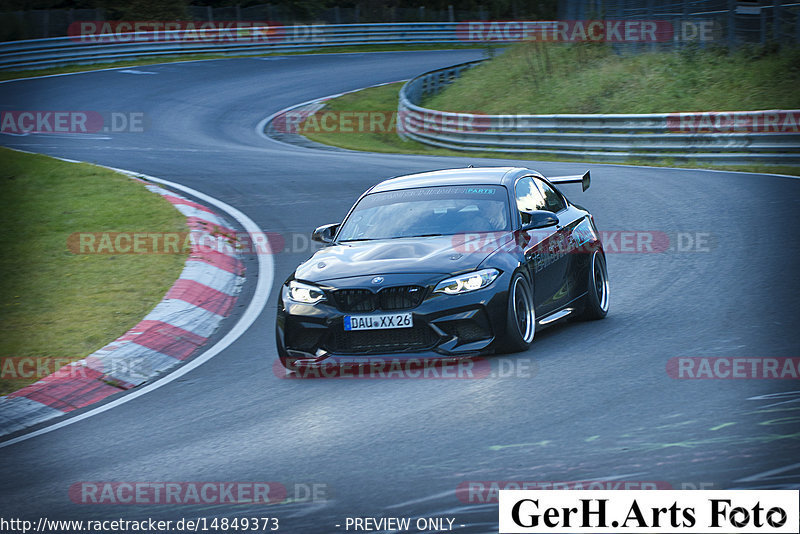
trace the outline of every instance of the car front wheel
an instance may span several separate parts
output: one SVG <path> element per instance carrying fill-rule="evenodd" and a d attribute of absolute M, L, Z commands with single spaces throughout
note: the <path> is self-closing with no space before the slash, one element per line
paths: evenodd
<path fill-rule="evenodd" d="M 521 273 L 517 272 L 512 278 L 508 294 L 508 308 L 506 330 L 501 349 L 505 352 L 517 352 L 527 350 L 530 346 L 533 340 L 535 332 L 536 318 L 533 300 L 533 294 L 529 283 Z"/>

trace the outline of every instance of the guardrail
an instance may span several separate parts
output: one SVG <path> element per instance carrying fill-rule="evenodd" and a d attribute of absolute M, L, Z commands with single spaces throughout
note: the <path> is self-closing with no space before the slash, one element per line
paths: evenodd
<path fill-rule="evenodd" d="M 633 51 L 652 47 L 672 48 L 697 38 L 686 35 L 685 23 L 696 29 L 714 21 L 673 14 L 665 16 L 665 20 L 647 21 L 633 20 L 615 21 L 498 21 L 285 25 L 279 23 L 238 21 L 200 22 L 188 21 L 166 22 L 94 21 L 76 22 L 69 27 L 77 35 L 0 43 L 0 69 L 20 69 L 43 68 L 58 65 L 103 62 L 168 55 L 213 53 L 235 55 L 260 54 L 278 51 L 321 49 L 338 46 L 440 44 L 481 45 L 505 44 L 526 39 L 560 42 L 599 41 L 612 43 L 615 48 L 629 45 Z M 705 46 L 707 37 L 704 32 L 700 45 Z M 619 29 L 629 24 L 631 31 Z"/>
<path fill-rule="evenodd" d="M 440 111 L 420 106 L 424 97 L 436 93 L 479 62 L 470 62 L 425 73 L 407 82 L 400 91 L 398 107 L 398 134 L 428 145 L 464 151 L 497 152 L 533 152 L 608 161 L 620 161 L 628 159 L 665 159 L 742 164 L 752 163 L 800 164 L 800 110 L 775 110 L 721 113 L 685 113 L 586 115 L 569 114 L 549 115 L 489 115 Z"/>
<path fill-rule="evenodd" d="M 58 65 L 87 63 L 169 55 L 215 53 L 240 55 L 353 45 L 474 44 L 466 42 L 458 30 L 459 23 L 411 23 L 275 26 L 238 26 L 234 23 L 232 28 L 202 29 L 202 23 L 197 23 L 198 29 L 97 34 L 0 43 L 0 69 L 19 69 L 42 68 Z"/>
<path fill-rule="evenodd" d="M 670 158 L 705 162 L 748 163 L 754 162 L 800 164 L 800 110 L 780 111 L 734 112 L 730 131 L 716 131 L 713 124 L 705 131 L 685 131 L 677 114 L 618 115 L 489 115 L 445 112 L 421 107 L 425 95 L 436 93 L 478 62 L 471 62 L 426 73 L 408 82 L 400 92 L 398 134 L 426 144 L 466 151 L 533 152 L 574 157 L 586 156 L 598 160 Z M 252 26 L 219 28 L 99 34 L 0 43 L 0 69 L 25 69 L 181 54 L 211 53 L 241 55 L 353 45 L 430 44 L 477 44 L 464 36 L 464 23 L 403 23 L 291 26 Z M 784 131 L 747 131 L 749 126 L 779 121 L 782 114 L 791 116 L 795 126 Z M 509 41 L 493 35 L 491 43 L 516 41 L 520 37 L 508 34 Z M 539 21 L 524 24 L 546 27 L 553 22 Z"/>

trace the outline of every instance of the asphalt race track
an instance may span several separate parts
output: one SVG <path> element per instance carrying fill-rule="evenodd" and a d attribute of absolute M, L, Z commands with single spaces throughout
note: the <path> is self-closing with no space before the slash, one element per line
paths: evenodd
<path fill-rule="evenodd" d="M 147 128 L 141 134 L 0 136 L 4 146 L 134 170 L 186 185 L 235 206 L 266 231 L 284 234 L 290 249 L 275 255 L 275 280 L 268 304 L 255 324 L 228 349 L 181 378 L 109 411 L 2 449 L 0 493 L 4 515 L 33 519 L 230 517 L 260 515 L 279 517 L 282 532 L 343 532 L 346 516 L 454 517 L 458 532 L 491 532 L 497 530 L 497 504 L 460 501 L 454 490 L 467 481 L 651 481 L 676 488 L 797 488 L 800 484 L 800 382 L 796 380 L 677 380 L 666 374 L 667 360 L 677 357 L 799 357 L 800 232 L 796 226 L 800 179 L 751 174 L 550 162 L 516 162 L 550 174 L 573 174 L 591 168 L 592 189 L 564 186 L 567 196 L 591 210 L 601 231 L 661 231 L 670 238 L 671 250 L 658 253 L 608 253 L 612 308 L 606 321 L 564 324 L 538 334 L 531 351 L 501 358 L 510 375 L 470 380 L 285 380 L 273 374 L 275 302 L 279 285 L 310 252 L 294 242 L 320 224 L 339 221 L 360 192 L 384 177 L 416 171 L 480 164 L 501 165 L 499 160 L 375 154 L 292 147 L 261 137 L 255 127 L 265 117 L 294 103 L 409 76 L 480 57 L 481 50 L 246 58 L 169 64 L 0 83 L 2 110 L 89 110 L 145 113 Z M 117 505 L 74 504 L 67 495 L 71 485 L 83 481 L 278 481 L 292 494 L 317 483 L 321 498 L 269 506 Z M 241 303 L 244 307 L 255 284 L 253 260 Z M 501 360 L 491 362 L 500 375 Z"/>

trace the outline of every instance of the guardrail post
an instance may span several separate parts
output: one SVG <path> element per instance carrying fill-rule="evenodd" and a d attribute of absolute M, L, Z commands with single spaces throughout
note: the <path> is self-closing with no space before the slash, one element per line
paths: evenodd
<path fill-rule="evenodd" d="M 779 47 L 782 40 L 781 28 L 782 18 L 782 8 L 780 0 L 774 0 L 773 7 L 773 21 L 774 37 L 776 42 Z"/>

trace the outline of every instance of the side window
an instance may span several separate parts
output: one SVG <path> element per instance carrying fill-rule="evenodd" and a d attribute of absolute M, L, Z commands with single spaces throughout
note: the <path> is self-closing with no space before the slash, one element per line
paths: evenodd
<path fill-rule="evenodd" d="M 543 181 L 537 179 L 535 183 L 541 191 L 544 198 L 544 207 L 538 208 L 555 213 L 559 212 L 566 207 L 565 203 L 561 195 L 557 192 L 549 185 Z"/>
<path fill-rule="evenodd" d="M 545 199 L 530 177 L 524 177 L 517 181 L 515 188 L 515 193 L 517 208 L 520 211 L 522 219 L 522 224 L 526 224 L 530 219 L 528 212 L 545 209 Z"/>

